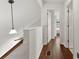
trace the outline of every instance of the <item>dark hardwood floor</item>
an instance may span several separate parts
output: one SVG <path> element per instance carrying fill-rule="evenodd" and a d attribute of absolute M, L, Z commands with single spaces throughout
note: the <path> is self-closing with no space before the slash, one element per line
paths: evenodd
<path fill-rule="evenodd" d="M 60 40 L 58 36 L 56 39 L 52 39 L 49 44 L 48 42 L 48 45 L 44 46 L 40 56 L 39 59 L 73 59 L 73 56 L 69 49 L 64 47 L 63 45 L 60 45 Z"/>

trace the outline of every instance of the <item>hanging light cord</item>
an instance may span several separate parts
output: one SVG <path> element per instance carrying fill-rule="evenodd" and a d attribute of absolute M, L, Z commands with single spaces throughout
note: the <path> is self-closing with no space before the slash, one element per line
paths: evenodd
<path fill-rule="evenodd" d="M 11 3 L 11 13 L 12 17 L 11 15 L 12 19 L 12 29 L 14 29 L 14 25 L 13 16 L 13 5 Z"/>

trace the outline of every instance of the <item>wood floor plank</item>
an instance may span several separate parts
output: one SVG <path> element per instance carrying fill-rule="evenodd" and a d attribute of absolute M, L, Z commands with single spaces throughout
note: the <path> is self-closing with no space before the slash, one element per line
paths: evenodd
<path fill-rule="evenodd" d="M 39 59 L 74 59 L 71 57 L 73 57 L 70 51 L 63 46 L 62 48 L 60 45 L 60 39 L 58 38 L 54 39 L 52 39 L 48 45 L 44 46 L 40 56 Z M 63 52 L 66 51 L 68 53 Z M 65 49 L 66 49 L 66 50 L 65 51 Z"/>

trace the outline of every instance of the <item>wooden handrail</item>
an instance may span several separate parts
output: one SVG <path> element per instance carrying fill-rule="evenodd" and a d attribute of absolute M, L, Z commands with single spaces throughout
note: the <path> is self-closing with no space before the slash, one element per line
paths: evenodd
<path fill-rule="evenodd" d="M 23 43 L 23 39 L 22 38 L 20 39 L 13 40 L 16 41 L 20 40 L 18 43 L 9 50 L 7 52 L 6 51 L 4 55 L 0 57 L 0 59 L 4 59 L 5 58 L 11 53 L 18 47 Z"/>

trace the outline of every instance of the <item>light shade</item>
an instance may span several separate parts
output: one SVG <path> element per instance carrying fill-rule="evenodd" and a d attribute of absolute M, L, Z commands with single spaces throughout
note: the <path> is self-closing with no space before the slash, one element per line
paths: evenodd
<path fill-rule="evenodd" d="M 60 28 L 56 28 L 56 30 L 60 30 Z"/>
<path fill-rule="evenodd" d="M 17 31 L 15 29 L 11 29 L 9 33 L 10 34 L 17 34 Z"/>

